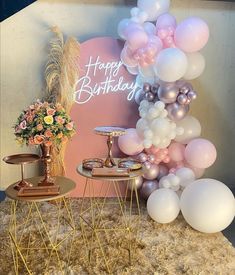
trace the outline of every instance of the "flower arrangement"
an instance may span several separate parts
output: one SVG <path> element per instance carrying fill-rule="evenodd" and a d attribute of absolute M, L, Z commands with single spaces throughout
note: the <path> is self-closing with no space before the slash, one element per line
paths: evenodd
<path fill-rule="evenodd" d="M 17 122 L 14 126 L 16 139 L 20 144 L 33 145 L 38 145 L 43 144 L 47 146 L 51 146 L 53 144 L 58 146 L 61 144 L 66 142 L 75 132 L 74 123 L 64 109 L 60 103 L 52 104 L 54 103 L 42 102 L 38 100 L 31 105 L 21 113 L 17 120 Z"/>

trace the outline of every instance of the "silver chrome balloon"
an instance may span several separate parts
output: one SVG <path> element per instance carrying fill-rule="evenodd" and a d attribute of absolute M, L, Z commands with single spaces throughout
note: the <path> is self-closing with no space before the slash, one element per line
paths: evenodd
<path fill-rule="evenodd" d="M 189 110 L 189 105 L 181 105 L 176 102 L 177 103 L 174 103 L 167 105 L 166 109 L 168 112 L 168 116 L 171 120 L 176 121 L 183 119 L 185 117 Z"/>
<path fill-rule="evenodd" d="M 160 86 L 158 90 L 158 97 L 162 102 L 167 103 L 174 103 L 176 100 L 179 93 L 179 90 L 177 86 L 173 84 L 169 84 L 161 86 Z"/>
<path fill-rule="evenodd" d="M 188 98 L 187 95 L 180 93 L 182 94 L 179 94 L 177 98 L 177 102 L 182 105 L 186 104 Z"/>
<path fill-rule="evenodd" d="M 154 190 L 158 189 L 158 182 L 155 180 L 151 181 L 145 181 L 142 185 L 141 189 L 140 190 L 140 194 L 143 199 L 147 200 L 150 195 Z"/>
<path fill-rule="evenodd" d="M 132 190 L 133 188 L 133 190 L 138 189 L 142 186 L 143 182 L 144 181 L 142 176 L 140 176 L 128 182 L 128 189 Z"/>
<path fill-rule="evenodd" d="M 155 164 L 151 164 L 151 165 L 149 169 L 145 169 L 145 173 L 144 173 L 143 177 L 148 180 L 153 180 L 157 178 L 159 171 L 159 169 L 158 165 Z"/>

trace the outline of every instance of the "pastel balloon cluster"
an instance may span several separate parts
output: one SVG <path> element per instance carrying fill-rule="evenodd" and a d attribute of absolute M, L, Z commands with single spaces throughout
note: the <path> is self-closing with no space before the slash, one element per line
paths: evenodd
<path fill-rule="evenodd" d="M 161 81 L 152 85 L 148 83 L 144 83 L 143 89 L 138 91 L 135 96 L 135 100 L 138 105 L 144 99 L 151 102 L 161 101 L 166 104 L 166 109 L 168 112 L 168 117 L 172 120 L 177 121 L 183 119 L 189 111 L 189 105 L 192 101 L 196 99 L 197 93 L 193 89 L 191 84 L 184 81 L 166 82 Z"/>
<path fill-rule="evenodd" d="M 195 175 L 192 169 L 185 167 L 183 167 L 176 170 L 175 174 L 171 173 L 161 178 L 159 182 L 159 187 L 162 188 L 168 188 L 173 190 L 174 191 L 178 191 L 183 189 L 192 182 L 195 181 Z"/>
<path fill-rule="evenodd" d="M 152 78 L 157 77 L 161 80 L 167 82 L 173 82 L 183 78 L 187 80 L 197 78 L 203 71 L 205 66 L 205 62 L 204 58 L 199 51 L 206 45 L 209 37 L 209 29 L 206 23 L 200 17 L 188 17 L 177 25 L 176 18 L 168 12 L 170 4 L 170 0 L 141 0 L 137 2 L 137 7 L 132 8 L 130 14 L 130 18 L 126 18 L 120 21 L 118 28 L 118 33 L 120 37 L 126 41 L 121 56 L 121 60 L 127 67 L 128 71 L 134 74 L 141 74 L 146 77 L 151 75 Z"/>
<path fill-rule="evenodd" d="M 136 128 L 137 134 L 138 132 L 139 137 L 143 139 L 143 144 L 144 148 L 148 149 L 153 145 L 158 148 L 162 149 L 168 147 L 173 139 L 178 135 L 183 134 L 183 128 L 179 127 L 167 117 L 168 113 L 165 108 L 165 104 L 160 101 L 154 103 L 146 101 L 148 100 L 143 100 L 140 104 L 139 109 L 139 113 L 141 118 L 137 121 Z"/>

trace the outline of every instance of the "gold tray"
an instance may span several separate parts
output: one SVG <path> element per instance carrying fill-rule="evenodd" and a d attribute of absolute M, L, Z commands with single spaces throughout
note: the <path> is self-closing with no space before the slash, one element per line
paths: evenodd
<path fill-rule="evenodd" d="M 4 157 L 3 160 L 5 162 L 9 164 L 15 164 L 13 165 L 22 164 L 33 163 L 39 161 L 41 159 L 39 155 L 35 154 L 15 154 L 17 155 L 12 155 Z"/>
<path fill-rule="evenodd" d="M 132 170 L 130 171 L 137 170 L 138 170 L 142 168 L 142 164 L 137 160 L 130 158 L 125 158 L 127 159 L 123 159 L 119 160 L 118 165 L 119 168 L 126 168 Z"/>
<path fill-rule="evenodd" d="M 19 191 L 17 195 L 17 196 L 24 197 L 44 196 L 48 196 L 59 195 L 60 191 L 60 187 L 56 185 L 54 186 L 42 186 L 26 187 L 22 187 Z"/>

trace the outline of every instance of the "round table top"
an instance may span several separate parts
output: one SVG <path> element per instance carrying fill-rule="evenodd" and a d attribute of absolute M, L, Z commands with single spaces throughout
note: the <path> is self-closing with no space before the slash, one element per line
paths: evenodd
<path fill-rule="evenodd" d="M 55 185 L 58 185 L 60 188 L 60 194 L 57 195 L 39 196 L 25 197 L 21 197 L 17 196 L 18 191 L 14 189 L 15 184 L 17 184 L 17 182 L 10 185 L 5 191 L 6 195 L 10 198 L 14 200 L 24 201 L 33 202 L 40 202 L 53 200 L 61 198 L 67 195 L 73 190 L 75 189 L 76 185 L 76 183 L 70 179 L 65 177 L 60 176 L 54 177 L 52 178 L 55 178 Z M 33 186 L 37 186 L 39 182 L 39 181 L 43 179 L 43 177 L 32 177 L 34 178 L 29 178 L 24 180 L 33 184 Z"/>
<path fill-rule="evenodd" d="M 22 164 L 33 163 L 38 161 L 41 160 L 40 156 L 35 154 L 28 154 L 24 153 L 26 154 L 19 154 L 7 156 L 3 158 L 3 162 L 4 161 L 9 164 L 13 164 L 17 165 L 18 164 Z"/>
<path fill-rule="evenodd" d="M 138 177 L 144 174 L 143 168 L 138 170 L 132 171 L 130 172 L 128 177 L 120 176 L 112 176 L 114 177 L 106 176 L 92 176 L 91 171 L 83 168 L 82 164 L 79 164 L 76 169 L 77 171 L 81 176 L 95 180 L 113 181 L 124 181 L 133 179 Z"/>

